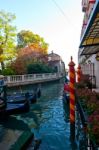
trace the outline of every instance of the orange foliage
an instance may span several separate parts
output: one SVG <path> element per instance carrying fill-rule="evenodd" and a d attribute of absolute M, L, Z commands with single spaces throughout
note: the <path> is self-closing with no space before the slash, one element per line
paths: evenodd
<path fill-rule="evenodd" d="M 14 73 L 21 75 L 21 74 L 25 74 L 26 72 L 25 62 L 24 61 L 20 59 L 16 59 L 16 61 L 15 61 L 11 64 L 11 68 L 16 72 Z"/>
<path fill-rule="evenodd" d="M 37 59 L 36 60 L 42 61 L 47 63 L 48 59 L 46 54 L 45 54 L 43 49 L 37 44 L 32 44 L 27 47 L 20 49 L 18 53 L 18 58 L 20 58 L 25 60 L 29 59 L 28 60 L 30 59 L 33 60 Z"/>

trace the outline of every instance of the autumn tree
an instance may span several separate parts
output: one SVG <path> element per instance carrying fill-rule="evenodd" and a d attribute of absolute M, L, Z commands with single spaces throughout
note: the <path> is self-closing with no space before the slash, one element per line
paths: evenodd
<path fill-rule="evenodd" d="M 5 12 L 6 11 L 0 11 L 0 61 L 2 69 L 4 69 L 4 61 L 7 61 L 12 59 L 15 55 L 15 40 L 16 32 L 15 34 L 16 30 L 16 27 L 12 25 L 12 23 L 16 17 L 15 16 L 14 14 Z"/>
<path fill-rule="evenodd" d="M 37 34 L 32 33 L 34 32 L 28 31 L 23 30 L 21 31 L 17 34 L 17 36 L 18 48 L 23 48 L 27 46 L 30 46 L 34 51 L 38 51 L 39 53 L 46 54 L 48 53 L 48 44 L 43 40 L 45 39 L 41 37 Z"/>
<path fill-rule="evenodd" d="M 39 64 L 44 63 L 41 65 L 49 63 L 48 62 L 48 57 L 47 55 L 43 55 L 42 53 L 42 55 L 36 51 L 34 51 L 31 47 L 27 46 L 29 47 L 26 47 L 18 51 L 17 56 L 17 58 L 11 63 L 10 68 L 12 68 L 16 74 L 24 74 L 28 73 L 27 70 L 27 66 L 29 66 L 31 64 L 37 64 L 35 63 Z"/>
<path fill-rule="evenodd" d="M 10 65 L 10 67 L 15 73 L 15 74 L 19 75 L 26 74 L 27 73 L 26 62 L 20 58 L 17 58 L 17 59 L 13 61 Z"/>
<path fill-rule="evenodd" d="M 16 73 L 17 74 L 22 74 L 27 73 L 27 66 L 31 65 L 29 64 L 37 63 L 37 64 L 42 62 L 43 63 L 47 64 L 48 62 L 48 54 L 47 56 L 48 50 L 48 45 L 44 40 L 44 39 L 39 36 L 40 35 L 35 34 L 30 31 L 27 31 L 23 30 L 17 34 L 17 56 L 16 60 L 15 60 L 11 63 L 11 67 Z"/>

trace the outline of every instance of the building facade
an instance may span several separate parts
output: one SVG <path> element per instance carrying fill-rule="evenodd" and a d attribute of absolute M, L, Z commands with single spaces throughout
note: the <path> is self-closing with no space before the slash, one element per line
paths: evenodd
<path fill-rule="evenodd" d="M 97 86 L 95 87 L 98 88 L 99 88 L 99 0 L 82 0 L 82 10 L 84 14 L 83 23 L 82 22 L 81 38 L 80 36 L 81 40 L 80 47 L 78 53 L 78 61 L 81 66 L 83 74 L 88 74 L 91 78 L 92 84 Z"/>
<path fill-rule="evenodd" d="M 49 66 L 50 66 L 55 70 L 56 70 L 57 73 L 59 73 L 64 76 L 65 74 L 65 66 L 64 62 L 63 62 L 61 57 L 57 54 L 52 51 L 49 55 L 48 53 L 48 62 Z"/>

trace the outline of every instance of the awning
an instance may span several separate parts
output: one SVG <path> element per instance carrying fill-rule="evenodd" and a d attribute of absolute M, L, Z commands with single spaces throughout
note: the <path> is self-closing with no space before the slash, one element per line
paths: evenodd
<path fill-rule="evenodd" d="M 81 39 L 80 48 L 84 47 L 82 48 L 84 48 L 82 52 L 82 55 L 87 54 L 85 55 L 90 54 L 96 54 L 94 53 L 99 52 L 99 0 L 97 0 L 92 12 L 90 18 L 86 27 L 86 29 Z"/>
<path fill-rule="evenodd" d="M 99 45 L 95 46 L 87 46 L 83 48 L 81 55 L 88 55 L 97 54 L 95 53 L 99 52 Z"/>

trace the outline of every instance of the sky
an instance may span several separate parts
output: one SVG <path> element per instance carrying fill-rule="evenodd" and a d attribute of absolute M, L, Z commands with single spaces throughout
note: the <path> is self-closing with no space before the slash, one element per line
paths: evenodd
<path fill-rule="evenodd" d="M 81 0 L 0 0 L 0 10 L 5 10 L 6 12 L 10 12 L 15 14 L 16 15 L 16 19 L 14 23 L 17 28 L 17 32 L 19 32 L 22 30 L 29 30 L 33 32 L 34 34 L 38 34 L 42 37 L 43 37 L 45 41 L 49 44 L 49 48 L 48 51 L 49 53 L 53 50 L 54 53 L 56 53 L 62 57 L 62 59 L 65 63 L 66 68 L 68 68 L 68 65 L 70 61 L 70 57 L 72 56 L 77 67 L 78 63 L 78 51 L 80 43 L 80 37 L 83 19 L 83 15 L 81 5 Z"/>

